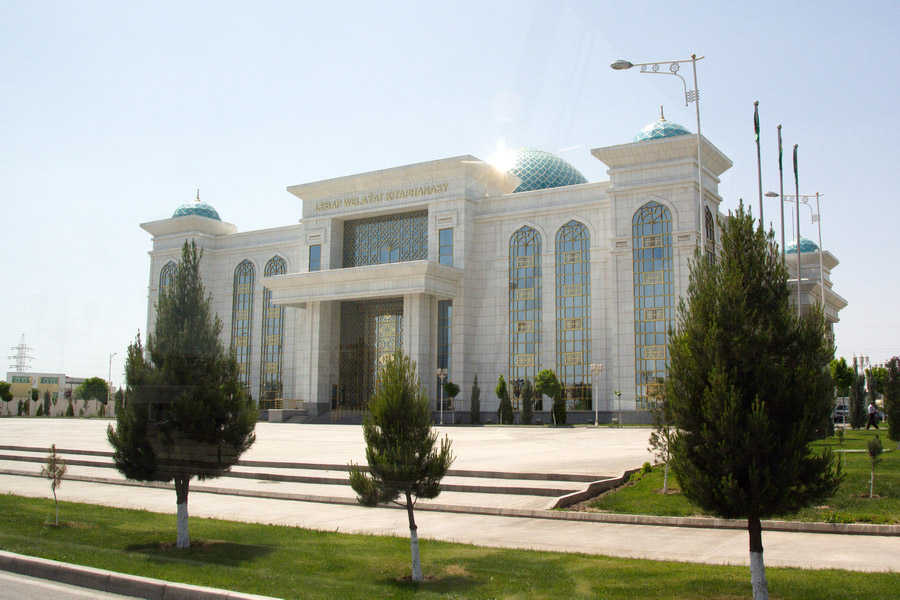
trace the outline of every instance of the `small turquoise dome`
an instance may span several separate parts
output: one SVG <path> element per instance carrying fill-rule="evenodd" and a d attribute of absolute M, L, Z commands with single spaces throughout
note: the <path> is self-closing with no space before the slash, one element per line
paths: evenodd
<path fill-rule="evenodd" d="M 586 183 L 587 179 L 576 169 L 566 161 L 554 155 L 544 151 L 532 148 L 520 148 L 514 150 L 510 150 L 512 166 L 506 171 L 519 177 L 521 184 L 515 189 L 513 193 L 528 191 L 561 187 Z"/>
<path fill-rule="evenodd" d="M 801 236 L 800 240 L 800 251 L 803 253 L 819 252 L 819 248 L 815 242 Z M 797 254 L 797 244 L 795 239 L 786 245 L 785 252 L 787 254 Z"/>
<path fill-rule="evenodd" d="M 183 204 L 176 209 L 172 215 L 172 218 L 194 215 L 221 221 L 220 217 L 216 210 L 211 205 L 204 202 L 199 199 L 199 191 L 197 198 L 190 202 Z"/>
<path fill-rule="evenodd" d="M 638 142 L 684 135 L 689 135 L 692 133 L 683 126 L 676 123 L 667 121 L 664 117 L 661 110 L 660 119 L 654 123 L 650 123 L 634 136 L 633 142 Z"/>

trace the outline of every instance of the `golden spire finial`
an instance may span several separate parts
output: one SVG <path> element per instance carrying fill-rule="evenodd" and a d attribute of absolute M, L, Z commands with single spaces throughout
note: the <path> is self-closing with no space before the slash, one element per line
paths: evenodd
<path fill-rule="evenodd" d="M 195 200 L 196 202 L 200 202 L 199 193 L 199 189 L 197 189 L 197 192 Z"/>
<path fill-rule="evenodd" d="M 664 121 L 666 120 L 664 116 L 663 108 L 662 104 L 660 107 L 660 121 Z"/>

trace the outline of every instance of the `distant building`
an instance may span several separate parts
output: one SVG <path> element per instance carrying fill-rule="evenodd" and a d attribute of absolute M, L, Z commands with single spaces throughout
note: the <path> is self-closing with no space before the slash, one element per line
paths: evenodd
<path fill-rule="evenodd" d="M 67 396 L 71 397 L 73 404 L 73 410 L 77 416 L 97 416 L 101 413 L 112 415 L 112 408 L 108 409 L 96 400 L 86 401 L 75 398 L 75 391 L 87 378 L 69 377 L 62 373 L 37 373 L 25 371 L 15 371 L 6 373 L 6 381 L 10 383 L 10 391 L 14 399 L 9 402 L 0 402 L 0 416 L 13 416 L 17 414 L 19 401 L 29 402 L 29 416 L 35 416 L 39 405 L 43 407 L 45 392 L 49 392 L 51 396 L 50 405 L 50 416 L 63 416 L 67 409 L 69 401 Z M 38 392 L 38 400 L 31 401 L 32 392 L 35 388 Z"/>
<path fill-rule="evenodd" d="M 839 312 L 849 303 L 832 289 L 831 272 L 839 263 L 836 257 L 828 251 L 819 249 L 818 245 L 811 240 L 801 237 L 799 248 L 802 273 L 800 281 L 800 290 L 803 314 L 807 314 L 812 306 L 822 304 L 830 334 L 833 340 L 833 324 L 839 321 Z M 791 277 L 789 283 L 795 307 L 797 299 L 797 281 L 798 247 L 796 239 L 785 245 L 785 261 Z"/>
<path fill-rule="evenodd" d="M 147 325 L 152 332 L 159 291 L 173 281 L 184 240 L 194 239 L 204 252 L 200 270 L 214 310 L 223 321 L 222 341 L 235 349 L 244 384 L 263 410 L 301 409 L 306 418 L 328 421 L 360 415 L 374 391 L 378 367 L 399 348 L 412 357 L 436 412 L 446 409 L 444 421 L 468 422 L 470 387 L 478 375 L 483 419 L 496 419 L 498 401 L 492 391 L 501 373 L 517 393 L 522 382 L 546 368 L 555 370 L 564 385 L 570 422 L 593 422 L 595 406 L 602 420 L 649 421 L 648 400 L 667 368 L 667 329 L 674 324 L 676 305 L 687 289 L 690 262 L 699 246 L 714 257 L 719 243 L 719 177 L 733 165 L 729 158 L 702 137 L 703 198 L 698 187 L 698 136 L 662 118 L 641 130 L 630 143 L 596 148 L 590 153 L 608 167 L 609 181 L 590 183 L 565 160 L 537 149 L 519 149 L 508 154 L 509 166 L 499 168 L 468 155 L 288 187 L 302 203 L 302 221 L 271 229 L 240 232 L 200 198 L 179 207 L 170 217 L 140 225 L 152 235 Z M 811 261 L 803 264 L 803 303 L 815 302 L 817 290 L 825 289 L 828 320 L 834 323 L 846 302 L 831 291 L 831 280 L 820 281 Z M 439 368 L 462 389 L 455 406 L 439 406 Z M 538 407 L 536 418 L 549 422 L 549 401 Z M 826 252 L 824 264 L 828 273 L 838 262 Z M 590 365 L 603 363 L 602 372 L 594 376 Z"/>

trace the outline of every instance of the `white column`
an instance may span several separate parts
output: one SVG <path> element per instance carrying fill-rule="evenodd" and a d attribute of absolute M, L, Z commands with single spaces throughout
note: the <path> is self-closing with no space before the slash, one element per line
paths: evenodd
<path fill-rule="evenodd" d="M 420 383 L 425 387 L 430 399 L 434 399 L 437 390 L 435 382 L 436 362 L 436 344 L 432 343 L 433 338 L 432 331 L 435 319 L 432 319 L 432 297 L 424 294 L 406 294 L 403 299 L 403 333 L 402 338 L 403 350 L 412 360 L 416 362 Z"/>

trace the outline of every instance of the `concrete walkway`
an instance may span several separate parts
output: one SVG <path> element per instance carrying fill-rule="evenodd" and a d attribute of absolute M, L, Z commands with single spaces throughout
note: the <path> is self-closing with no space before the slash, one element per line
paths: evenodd
<path fill-rule="evenodd" d="M 545 519 L 422 511 L 417 514 L 420 537 L 489 546 L 577 552 L 615 556 L 721 564 L 748 564 L 748 540 L 746 531 L 734 530 L 549 520 Z M 649 431 L 636 429 L 580 428 L 571 429 L 486 427 L 439 429 L 451 436 L 458 459 L 453 468 L 530 472 L 538 470 L 599 475 L 609 475 L 625 468 L 638 466 L 647 460 L 646 441 Z M 200 493 L 194 491 L 189 500 L 190 514 L 195 516 L 295 526 L 331 531 L 408 536 L 406 514 L 401 510 Z M 849 535 L 764 531 L 766 565 L 845 569 L 859 571 L 898 571 L 900 542 L 896 536 Z M 362 434 L 358 426 L 322 426 L 261 423 L 257 430 L 258 442 L 244 457 L 249 460 L 284 460 L 341 464 L 363 460 Z M 109 451 L 104 435 L 107 422 L 91 420 L 0 419 L 0 445 L 47 446 L 54 443 L 62 447 Z M 61 499 L 122 507 L 174 513 L 175 499 L 171 490 L 70 481 L 65 481 L 60 491 Z M 52 497 L 47 481 L 32 477 L 0 475 L 0 490 L 27 496 Z"/>

